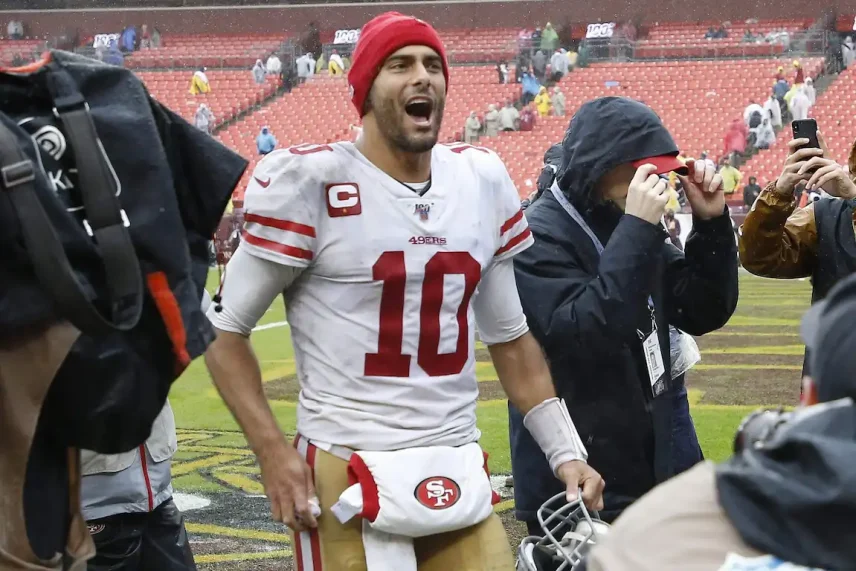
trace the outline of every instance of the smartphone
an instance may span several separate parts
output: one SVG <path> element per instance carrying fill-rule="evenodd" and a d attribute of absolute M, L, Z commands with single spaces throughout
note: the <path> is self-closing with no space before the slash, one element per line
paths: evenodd
<path fill-rule="evenodd" d="M 792 121 L 793 137 L 795 139 L 805 138 L 809 139 L 809 143 L 799 148 L 821 148 L 817 136 L 817 122 L 813 119 L 805 119 L 803 120 L 796 120 Z"/>

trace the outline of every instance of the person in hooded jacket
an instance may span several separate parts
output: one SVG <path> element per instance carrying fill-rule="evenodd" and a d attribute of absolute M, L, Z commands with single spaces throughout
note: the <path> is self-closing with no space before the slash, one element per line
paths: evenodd
<path fill-rule="evenodd" d="M 256 141 L 257 145 L 257 149 L 260 155 L 266 155 L 272 152 L 276 147 L 278 143 L 276 138 L 271 132 L 269 127 L 263 126 L 260 133 L 257 137 Z"/>
<path fill-rule="evenodd" d="M 556 181 L 525 211 L 536 244 L 515 260 L 516 280 L 529 326 L 547 354 L 558 394 L 563 398 L 590 453 L 590 462 L 605 478 L 603 520 L 610 521 L 657 484 L 701 460 L 702 455 L 692 423 L 682 376 L 671 371 L 670 324 L 695 336 L 723 327 L 736 308 L 738 294 L 736 245 L 719 175 L 710 161 L 679 162 L 676 144 L 654 111 L 637 100 L 607 96 L 584 104 L 573 118 L 562 143 L 562 158 Z M 538 447 L 524 426 L 520 413 L 510 406 L 510 435 L 516 516 L 537 531 L 536 512 L 543 503 L 563 489 L 537 454 Z M 675 170 L 687 174 L 681 178 L 694 217 L 684 253 L 672 245 L 661 222 L 669 196 L 666 181 L 658 175 Z"/>
<path fill-rule="evenodd" d="M 837 284 L 826 300 L 814 306 L 803 318 L 801 333 L 812 354 L 812 376 L 804 378 L 803 406 L 792 413 L 768 411 L 748 416 L 737 433 L 734 456 L 719 466 L 706 462 L 654 489 L 626 511 L 576 571 L 687 571 L 848 570 L 856 568 L 856 544 L 853 533 L 856 516 L 856 394 L 856 309 L 856 275 Z"/>

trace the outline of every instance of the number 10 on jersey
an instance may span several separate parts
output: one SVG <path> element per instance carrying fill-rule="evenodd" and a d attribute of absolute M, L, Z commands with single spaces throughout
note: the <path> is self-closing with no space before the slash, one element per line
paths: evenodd
<path fill-rule="evenodd" d="M 470 300 L 480 280 L 481 266 L 468 252 L 438 252 L 431 257 L 422 271 L 408 275 L 403 251 L 389 251 L 383 253 L 372 267 L 373 279 L 383 282 L 379 316 L 378 351 L 365 356 L 364 372 L 365 376 L 409 377 L 412 356 L 403 353 L 404 311 L 407 279 L 422 278 L 419 321 L 417 365 L 430 376 L 456 375 L 463 370 L 469 355 L 469 332 L 467 314 Z M 457 321 L 458 335 L 455 352 L 439 354 L 441 313 L 443 306 L 444 284 L 446 275 L 462 275 L 464 279 L 464 292 L 455 316 Z"/>

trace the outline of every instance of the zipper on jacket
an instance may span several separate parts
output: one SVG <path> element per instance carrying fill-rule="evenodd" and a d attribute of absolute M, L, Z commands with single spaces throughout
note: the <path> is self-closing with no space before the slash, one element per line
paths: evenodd
<path fill-rule="evenodd" d="M 148 511 L 151 512 L 154 507 L 154 493 L 152 489 L 148 471 L 147 460 L 147 451 L 144 443 L 139 448 L 139 450 L 143 475 L 145 481 L 148 503 Z"/>

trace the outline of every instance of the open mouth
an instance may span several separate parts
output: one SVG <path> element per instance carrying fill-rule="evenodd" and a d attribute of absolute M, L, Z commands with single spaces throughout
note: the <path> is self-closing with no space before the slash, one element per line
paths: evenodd
<path fill-rule="evenodd" d="M 405 106 L 405 111 L 410 118 L 419 126 L 430 126 L 434 106 L 432 100 L 425 98 L 412 98 Z"/>

